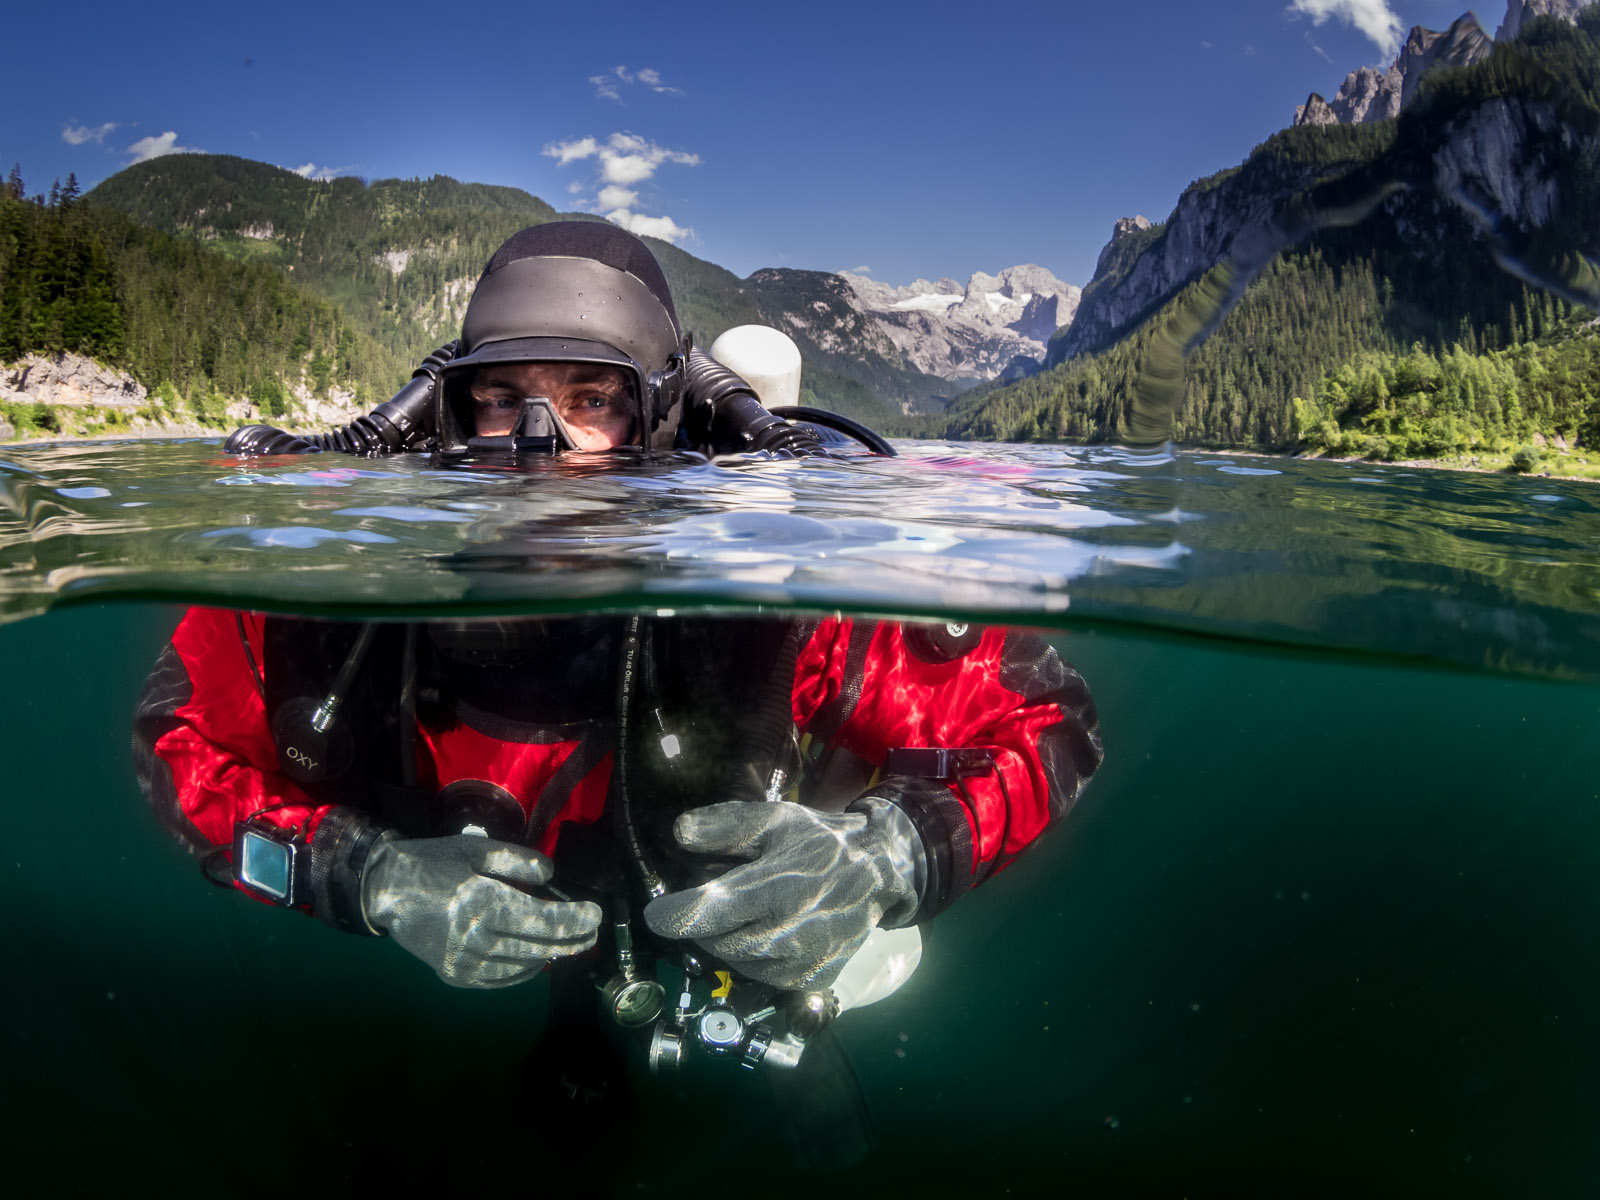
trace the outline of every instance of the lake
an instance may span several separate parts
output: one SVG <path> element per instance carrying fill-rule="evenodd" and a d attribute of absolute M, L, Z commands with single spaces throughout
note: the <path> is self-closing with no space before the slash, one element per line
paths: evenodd
<path fill-rule="evenodd" d="M 901 442 L 901 459 L 840 462 L 559 462 L 521 473 L 318 456 L 242 462 L 196 442 L 7 447 L 0 468 L 0 655 L 13 834 L 3 877 L 13 953 L 1 1024 L 10 1049 L 5 1130 L 13 1175 L 36 1186 L 85 1190 L 171 1179 L 277 1195 L 284 1176 L 358 1186 L 458 1164 L 463 1185 L 536 1187 L 573 1179 L 577 1194 L 673 1196 L 747 1177 L 767 1192 L 1232 1195 L 1400 1193 L 1591 1195 L 1600 1172 L 1592 1129 L 1600 1024 L 1600 795 L 1593 733 L 1600 714 L 1600 491 L 1569 481 L 1251 457 Z M 846 1106 L 703 1057 L 675 1076 L 651 1076 L 637 1055 L 599 1117 L 553 1125 L 527 1098 L 549 1001 L 543 981 L 493 993 L 447 989 L 407 955 L 207 886 L 140 800 L 127 747 L 131 713 L 145 676 L 187 602 L 364 619 L 561 613 L 866 614 L 1040 628 L 1093 688 L 1107 754 L 1074 811 L 1015 864 L 926 927 L 923 963 L 897 995 L 843 1015 L 835 1028 L 871 1114 L 874 1148 L 840 1171 L 791 1174 L 795 1113 Z"/>

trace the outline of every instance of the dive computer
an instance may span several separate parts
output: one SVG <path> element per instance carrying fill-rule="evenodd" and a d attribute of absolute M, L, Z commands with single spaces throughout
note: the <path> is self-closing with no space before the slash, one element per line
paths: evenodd
<path fill-rule="evenodd" d="M 232 861 L 235 880 L 240 887 L 258 898 L 281 907 L 300 907 L 310 902 L 310 847 L 298 830 L 282 828 L 258 819 L 235 822 Z"/>

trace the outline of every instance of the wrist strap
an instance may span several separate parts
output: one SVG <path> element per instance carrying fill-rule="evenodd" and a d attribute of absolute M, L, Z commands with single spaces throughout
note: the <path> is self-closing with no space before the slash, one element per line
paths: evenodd
<path fill-rule="evenodd" d="M 362 904 L 362 879 L 372 851 L 389 831 L 387 827 L 353 808 L 335 807 L 324 815 L 310 843 L 310 898 L 313 910 L 320 919 L 343 932 L 371 936 L 383 936 L 367 919 Z"/>

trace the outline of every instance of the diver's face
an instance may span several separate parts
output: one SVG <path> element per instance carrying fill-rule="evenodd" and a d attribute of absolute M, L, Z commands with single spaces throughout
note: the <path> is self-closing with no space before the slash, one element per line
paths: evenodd
<path fill-rule="evenodd" d="M 512 432 L 523 400 L 528 397 L 548 397 L 579 450 L 606 450 L 633 442 L 636 410 L 630 376 L 619 367 L 584 363 L 517 363 L 486 366 L 474 375 L 471 385 L 477 436 L 505 436 Z"/>

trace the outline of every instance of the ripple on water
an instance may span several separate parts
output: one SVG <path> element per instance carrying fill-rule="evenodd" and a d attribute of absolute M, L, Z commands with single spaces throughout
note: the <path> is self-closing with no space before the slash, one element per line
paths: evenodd
<path fill-rule="evenodd" d="M 0 617 L 22 616 L 62 599 L 162 594 L 247 604 L 450 610 L 464 603 L 510 611 L 637 603 L 747 610 L 751 605 L 972 617 L 1039 625 L 1103 620 L 1276 642 L 1433 658 L 1495 668 L 1600 678 L 1600 563 L 1592 551 L 1596 504 L 1585 486 L 1461 472 L 1394 472 L 1339 463 L 1093 448 L 905 443 L 902 458 L 788 461 L 685 457 L 545 460 L 520 471 L 436 466 L 425 458 L 224 461 L 213 442 L 14 446 L 0 463 Z"/>

